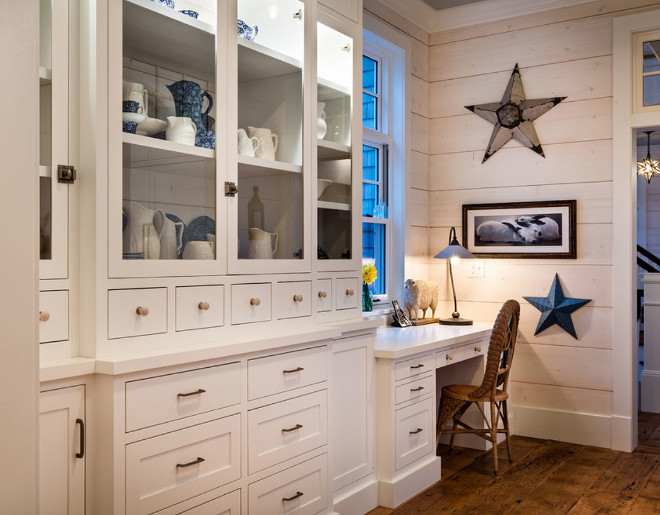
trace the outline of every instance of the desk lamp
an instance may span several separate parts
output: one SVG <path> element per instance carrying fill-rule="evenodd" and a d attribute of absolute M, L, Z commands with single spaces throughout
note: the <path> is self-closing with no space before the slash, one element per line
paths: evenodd
<path fill-rule="evenodd" d="M 457 303 L 453 277 L 452 262 L 456 265 L 461 258 L 477 258 L 461 245 L 457 240 L 455 228 L 451 227 L 449 235 L 449 245 L 434 257 L 440 259 L 449 259 L 449 269 L 454 305 L 454 310 L 452 314 L 452 318 L 440 319 L 438 323 L 445 325 L 472 325 L 473 321 L 469 319 L 460 318 L 460 314 L 457 310 Z"/>

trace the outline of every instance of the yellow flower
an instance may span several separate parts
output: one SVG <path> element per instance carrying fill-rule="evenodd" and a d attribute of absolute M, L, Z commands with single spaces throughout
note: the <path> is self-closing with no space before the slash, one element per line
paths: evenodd
<path fill-rule="evenodd" d="M 377 276 L 377 272 L 375 266 L 372 264 L 366 264 L 362 266 L 362 275 L 363 283 L 367 284 L 371 284 L 376 280 Z"/>

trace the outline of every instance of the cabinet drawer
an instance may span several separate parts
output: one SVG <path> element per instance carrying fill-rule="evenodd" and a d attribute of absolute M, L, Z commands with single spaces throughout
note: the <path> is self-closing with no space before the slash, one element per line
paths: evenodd
<path fill-rule="evenodd" d="M 297 281 L 295 282 L 281 282 L 277 284 L 277 300 L 276 304 L 277 308 L 277 318 L 281 319 L 303 317 L 311 315 L 311 281 Z"/>
<path fill-rule="evenodd" d="M 427 354 L 407 360 L 397 362 L 394 364 L 395 370 L 395 380 L 397 381 L 414 377 L 421 375 L 433 370 L 435 365 L 435 362 L 433 354 Z"/>
<path fill-rule="evenodd" d="M 67 289 L 59 291 L 41 291 L 39 295 L 39 342 L 43 343 L 68 340 L 69 336 L 68 318 L 69 310 L 68 300 L 69 298 Z"/>
<path fill-rule="evenodd" d="M 324 312 L 332 310 L 332 279 L 319 279 L 316 283 L 317 286 L 315 295 L 317 296 L 317 312 Z"/>
<path fill-rule="evenodd" d="M 220 285 L 211 285 L 207 286 L 176 287 L 176 320 L 175 325 L 176 331 L 214 327 L 218 327 L 224 325 L 224 286 Z"/>
<path fill-rule="evenodd" d="M 231 304 L 232 308 L 232 324 L 239 324 L 271 320 L 271 283 L 260 283 L 258 284 L 237 284 L 233 285 L 231 290 L 232 296 Z"/>
<path fill-rule="evenodd" d="M 413 381 L 405 384 L 400 385 L 395 388 L 395 404 L 398 404 L 432 394 L 435 387 L 435 377 L 432 373 L 427 375 L 419 377 Z"/>
<path fill-rule="evenodd" d="M 167 332 L 167 288 L 150 288 L 142 289 L 108 290 L 108 339 L 162 333 Z M 143 315 L 137 312 L 142 311 Z"/>
<path fill-rule="evenodd" d="M 125 386 L 126 402 L 126 428 L 127 432 L 191 416 L 238 403 L 240 402 L 240 389 L 236 387 L 240 384 L 240 362 L 228 364 L 127 382 Z"/>
<path fill-rule="evenodd" d="M 295 513 L 299 515 L 309 515 L 318 513 L 325 510 L 328 505 L 327 478 L 327 455 L 324 454 L 249 485 L 248 491 L 249 503 L 248 510 L 251 515 L 274 515 Z"/>
<path fill-rule="evenodd" d="M 461 361 L 485 354 L 488 348 L 488 342 L 480 342 L 476 343 L 465 345 L 444 351 L 440 351 L 435 354 L 435 366 L 438 368 L 457 362 Z"/>
<path fill-rule="evenodd" d="M 348 309 L 357 308 L 361 303 L 361 281 L 357 278 L 340 278 L 336 280 L 336 309 L 340 310 L 343 309 Z"/>
<path fill-rule="evenodd" d="M 151 513 L 240 478 L 240 414 L 191 427 L 127 445 L 126 450 L 126 514 Z"/>
<path fill-rule="evenodd" d="M 396 447 L 395 465 L 397 470 L 430 453 L 435 450 L 435 426 L 433 414 L 434 412 L 432 398 L 429 398 L 396 411 L 395 431 Z"/>
<path fill-rule="evenodd" d="M 210 496 L 208 493 L 183 502 L 158 512 L 159 515 L 241 515 L 241 490 L 239 489 L 219 497 L 211 498 L 211 500 L 207 500 Z"/>
<path fill-rule="evenodd" d="M 251 400 L 321 382 L 327 380 L 327 350 L 325 346 L 312 348 L 248 360 L 248 399 Z"/>
<path fill-rule="evenodd" d="M 327 392 L 324 390 L 253 410 L 248 413 L 248 435 L 249 473 L 253 473 L 321 446 L 327 444 Z"/>

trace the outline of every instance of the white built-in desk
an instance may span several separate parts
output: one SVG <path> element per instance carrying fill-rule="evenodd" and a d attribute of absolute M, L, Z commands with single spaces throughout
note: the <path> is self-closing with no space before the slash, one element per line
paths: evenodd
<path fill-rule="evenodd" d="M 435 455 L 436 437 L 435 427 L 440 388 L 447 384 L 458 383 L 473 384 L 481 381 L 492 324 L 476 322 L 471 326 L 449 326 L 434 324 L 406 328 L 382 327 L 378 329 L 374 354 L 376 359 L 376 398 L 377 468 L 379 483 L 379 505 L 394 508 L 441 479 L 441 459 Z M 461 441 L 457 439 L 455 444 L 475 446 L 486 449 L 480 441 Z"/>

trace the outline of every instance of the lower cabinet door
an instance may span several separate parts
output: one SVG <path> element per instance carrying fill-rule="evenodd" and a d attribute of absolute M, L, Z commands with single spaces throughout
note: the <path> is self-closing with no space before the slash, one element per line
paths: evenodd
<path fill-rule="evenodd" d="M 214 497 L 212 492 L 193 498 L 159 512 L 157 515 L 241 515 L 241 498 L 240 489 L 218 497 Z"/>
<path fill-rule="evenodd" d="M 240 478 L 240 415 L 236 415 L 216 420 L 127 445 L 126 450 L 126 511 L 127 515 L 152 513 Z"/>
<path fill-rule="evenodd" d="M 328 505 L 327 478 L 327 455 L 324 454 L 249 485 L 249 503 L 248 510 L 250 515 L 274 515 L 295 513 L 299 515 L 310 515 L 318 513 L 326 509 Z"/>
<path fill-rule="evenodd" d="M 395 464 L 397 470 L 425 456 L 434 450 L 435 442 L 433 398 L 431 397 L 419 402 L 400 409 L 396 411 L 395 431 L 396 435 L 396 453 Z"/>
<path fill-rule="evenodd" d="M 85 513 L 85 455 L 84 451 L 85 387 L 81 385 L 41 392 L 40 397 L 39 454 L 39 513 L 53 515 L 77 515 Z"/>

